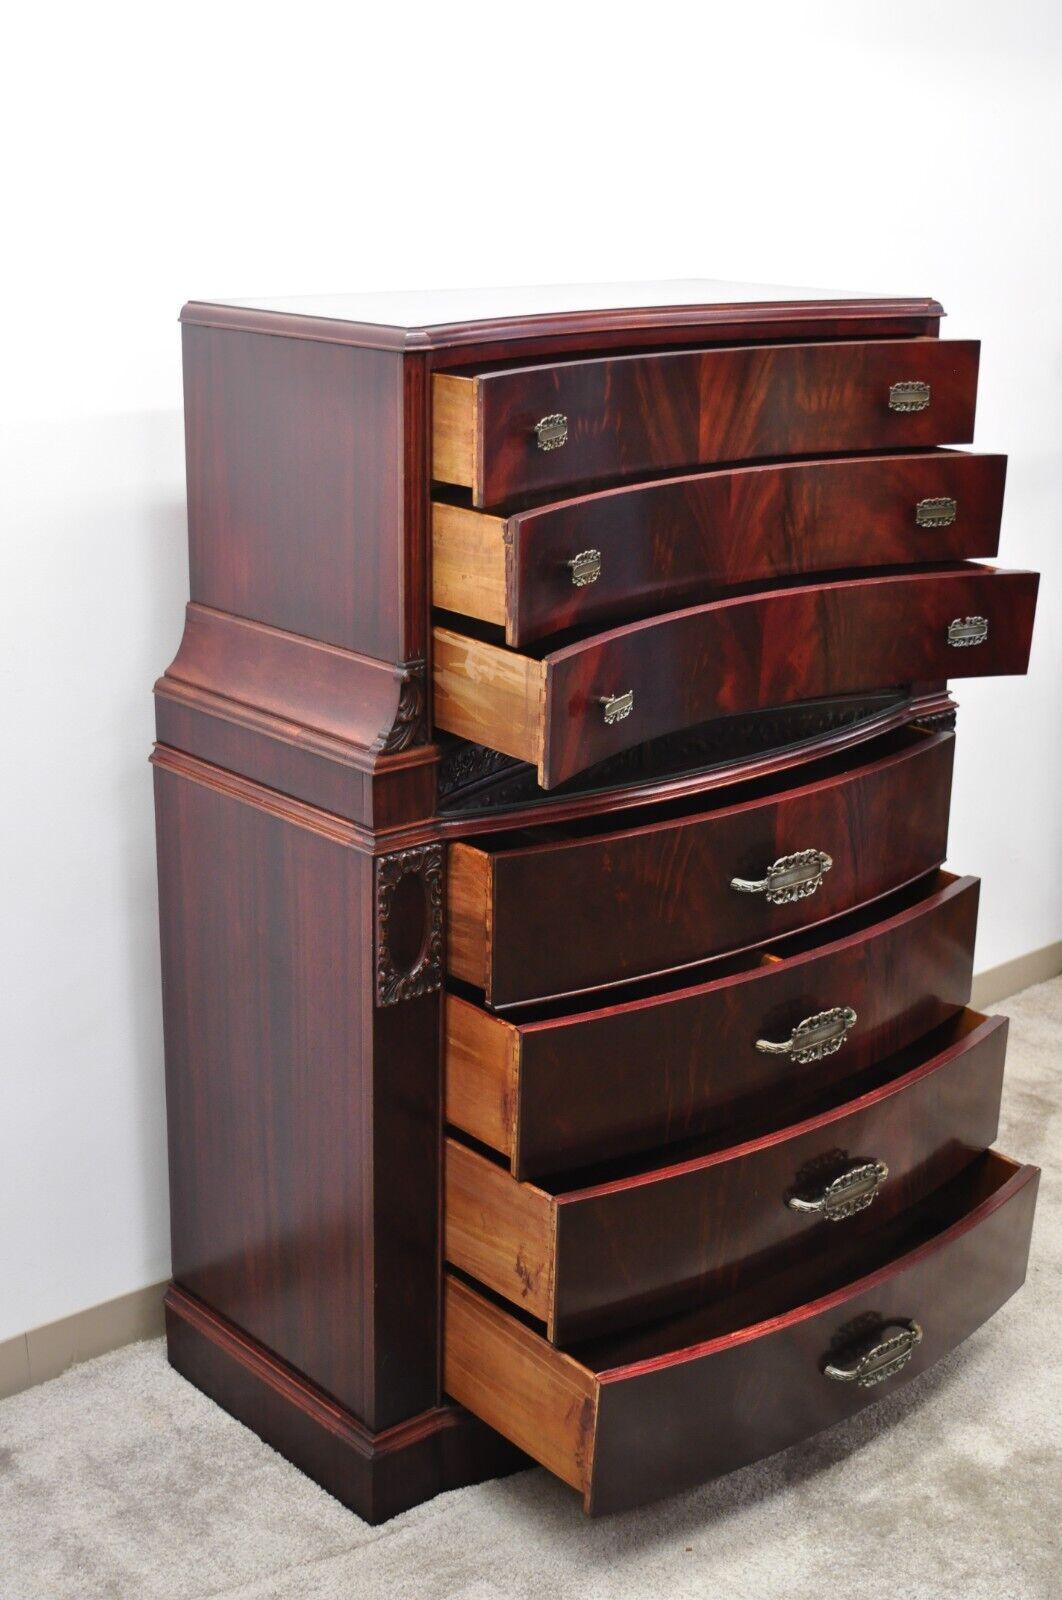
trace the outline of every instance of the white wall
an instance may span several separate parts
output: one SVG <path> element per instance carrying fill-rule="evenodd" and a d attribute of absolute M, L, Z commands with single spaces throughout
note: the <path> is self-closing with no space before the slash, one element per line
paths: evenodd
<path fill-rule="evenodd" d="M 985 876 L 979 968 L 1062 937 L 1060 894 L 1059 531 L 1062 520 L 1062 307 L 1059 295 L 1062 109 L 1059 8 L 1051 3 L 756 5 L 722 20 L 712 8 L 664 1 L 627 13 L 600 5 L 340 8 L 305 0 L 298 8 L 210 4 L 24 9 L 7 23 L 4 137 L 2 589 L 4 684 L 3 1090 L 0 1099 L 0 1338 L 156 1280 L 167 1272 L 164 1138 L 150 791 L 151 684 L 176 649 L 186 588 L 177 309 L 191 295 L 707 276 L 935 294 L 952 312 L 944 332 L 984 339 L 978 445 L 1010 451 L 1004 557 L 1045 572 L 1031 678 L 963 686 L 952 860 Z"/>

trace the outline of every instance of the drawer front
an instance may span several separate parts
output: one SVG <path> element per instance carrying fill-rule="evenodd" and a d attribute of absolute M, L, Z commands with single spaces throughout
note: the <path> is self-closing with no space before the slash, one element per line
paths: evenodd
<path fill-rule="evenodd" d="M 978 342 L 920 339 L 722 348 L 584 360 L 463 376 L 437 375 L 434 379 L 433 474 L 436 479 L 471 487 L 476 505 L 490 505 L 566 486 L 712 462 L 964 443 L 972 440 L 979 355 Z"/>
<path fill-rule="evenodd" d="M 533 1178 L 714 1131 L 747 1118 L 756 1105 L 794 1103 L 903 1049 L 948 1020 L 969 1001 L 978 904 L 979 881 L 940 874 L 917 900 L 882 918 L 791 953 L 783 940 L 768 957 L 749 957 L 746 970 L 692 988 L 535 1023 L 515 1024 L 453 995 L 446 1000 L 446 1120 L 505 1156 L 517 1178 Z M 855 1016 L 817 1046 L 807 1020 L 838 1009 Z"/>
<path fill-rule="evenodd" d="M 547 1336 L 559 1345 L 657 1318 L 712 1296 L 720 1297 L 806 1252 L 832 1248 L 837 1240 L 877 1229 L 946 1182 L 987 1149 L 996 1135 L 1007 1037 L 1007 1020 L 965 1013 L 897 1063 L 901 1073 L 855 1100 L 742 1145 L 577 1190 L 523 1185 L 484 1157 L 451 1140 L 448 1147 L 445 1198 L 446 1260 L 547 1323 Z M 779 1127 L 766 1106 L 759 1123 Z"/>
<path fill-rule="evenodd" d="M 927 1217 L 927 1234 L 890 1260 L 815 1298 L 802 1298 L 796 1281 L 786 1306 L 770 1304 L 761 1317 L 699 1338 L 696 1316 L 641 1339 L 620 1337 L 571 1355 L 555 1349 L 527 1326 L 456 1279 L 447 1278 L 444 1307 L 444 1385 L 446 1392 L 582 1493 L 587 1512 L 604 1514 L 659 1498 L 772 1454 L 841 1421 L 930 1367 L 984 1323 L 1024 1281 L 1039 1173 L 991 1154 L 978 1181 L 960 1187 L 966 1208 L 956 1217 L 942 1200 L 940 1229 Z M 892 1372 L 872 1353 L 889 1339 L 895 1340 Z M 861 1376 L 880 1378 L 872 1385 L 839 1375 L 854 1372 L 863 1353 L 869 1357 Z"/>
<path fill-rule="evenodd" d="M 438 503 L 434 508 L 434 604 L 505 627 L 507 644 L 518 646 L 566 629 L 590 627 L 686 605 L 716 589 L 796 574 L 990 557 L 997 551 L 1006 466 L 1005 456 L 934 452 L 845 460 L 777 463 L 728 469 L 593 493 L 504 518 Z"/>
<path fill-rule="evenodd" d="M 565 647 L 538 660 L 437 628 L 435 632 L 435 717 L 439 727 L 535 763 L 547 789 L 626 749 L 721 716 L 839 694 L 953 678 L 1021 673 L 1027 669 L 1038 583 L 1037 574 L 968 566 L 942 571 L 920 571 L 755 592 L 634 623 Z"/>
<path fill-rule="evenodd" d="M 939 866 L 946 853 L 954 739 L 952 734 L 921 735 L 880 759 L 815 783 L 737 805 L 599 837 L 579 838 L 490 853 L 464 843 L 449 847 L 447 958 L 454 975 L 483 989 L 496 1007 L 574 993 L 651 974 L 673 971 L 724 952 L 757 946 L 877 898 Z M 768 889 L 772 865 L 805 852 L 821 853 L 796 872 L 811 873 L 826 856 L 833 864 L 797 898 L 788 888 Z M 734 885 L 764 885 L 757 893 Z"/>

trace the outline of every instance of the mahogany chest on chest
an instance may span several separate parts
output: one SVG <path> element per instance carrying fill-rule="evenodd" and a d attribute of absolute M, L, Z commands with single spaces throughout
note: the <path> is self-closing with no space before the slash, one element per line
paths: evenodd
<path fill-rule="evenodd" d="M 537 1460 L 577 1490 L 591 1513 L 620 1509 L 738 1467 L 828 1427 L 927 1368 L 988 1318 L 1023 1282 L 1038 1173 L 994 1148 L 1008 1023 L 969 1010 L 979 881 L 945 869 L 956 718 L 948 680 L 1027 669 L 1038 578 L 996 568 L 1006 458 L 971 451 L 978 344 L 940 338 L 936 302 L 815 296 L 705 283 L 610 291 L 189 304 L 183 320 L 192 601 L 179 654 L 157 685 L 157 799 L 174 1279 L 166 1304 L 172 1364 L 363 1517 L 376 1522 L 437 1492 Z"/>

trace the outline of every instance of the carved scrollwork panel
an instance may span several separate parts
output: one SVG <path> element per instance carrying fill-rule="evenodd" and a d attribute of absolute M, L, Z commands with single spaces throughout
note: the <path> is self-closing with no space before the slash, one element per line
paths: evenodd
<path fill-rule="evenodd" d="M 376 1005 L 388 1006 L 440 990 L 443 974 L 443 898 L 444 846 L 435 843 L 380 856 L 375 862 Z"/>

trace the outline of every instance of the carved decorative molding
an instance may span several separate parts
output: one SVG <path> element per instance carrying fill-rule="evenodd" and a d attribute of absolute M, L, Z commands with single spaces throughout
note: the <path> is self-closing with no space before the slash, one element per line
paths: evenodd
<path fill-rule="evenodd" d="M 591 793 L 595 790 L 661 779 L 688 772 L 733 764 L 764 754 L 798 747 L 877 719 L 903 705 L 909 696 L 901 689 L 822 700 L 715 719 L 690 730 L 682 730 L 617 754 L 550 792 L 539 788 L 534 767 L 483 746 L 439 738 L 443 753 L 438 773 L 439 808 L 447 812 L 490 809 L 549 802 L 561 794 Z"/>
<path fill-rule="evenodd" d="M 934 732 L 955 730 L 957 715 L 956 710 L 954 708 L 918 717 L 913 726 L 923 730 Z"/>
<path fill-rule="evenodd" d="M 376 1000 L 377 1006 L 387 1006 L 440 990 L 443 974 L 443 885 L 444 847 L 440 844 L 431 844 L 380 856 L 375 862 Z M 396 938 L 407 936 L 409 929 L 403 929 L 398 933 L 395 926 L 396 897 L 404 883 L 411 878 L 419 882 L 423 892 L 422 929 L 419 947 L 409 963 L 396 958 Z"/>
<path fill-rule="evenodd" d="M 382 753 L 395 753 L 426 742 L 428 737 L 427 724 L 426 667 L 423 660 L 404 664 L 399 670 L 401 687 L 399 701 L 393 726 L 384 738 L 381 747 Z"/>

